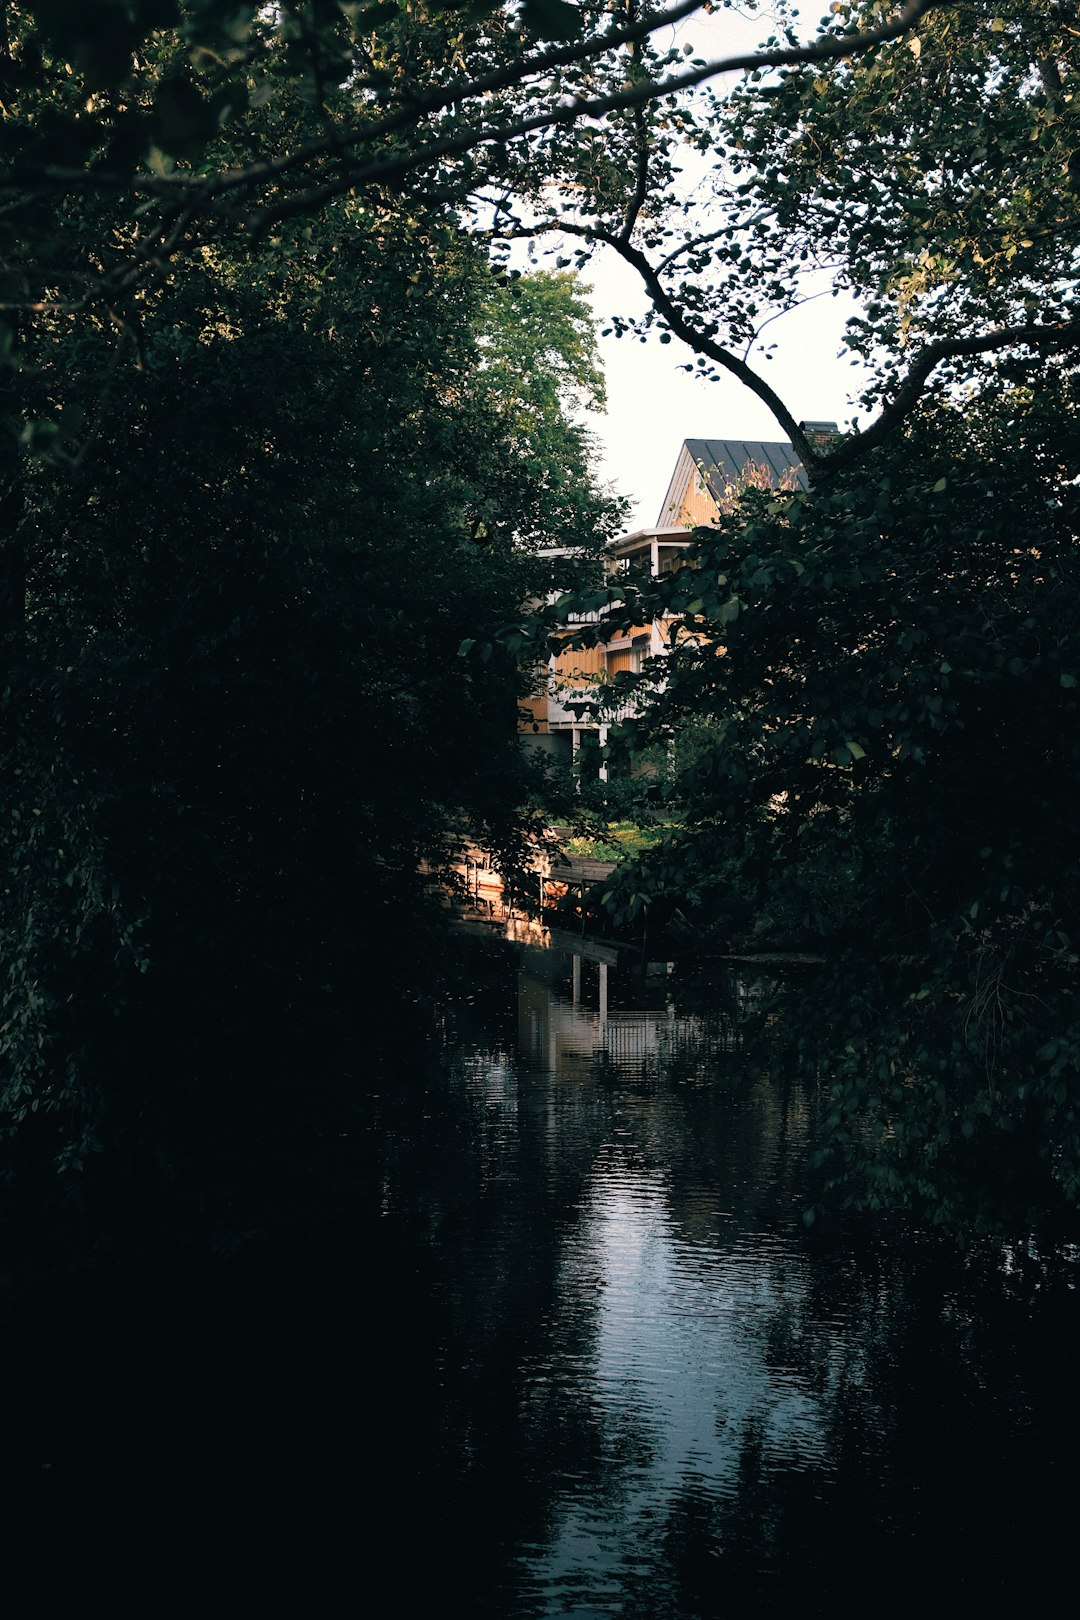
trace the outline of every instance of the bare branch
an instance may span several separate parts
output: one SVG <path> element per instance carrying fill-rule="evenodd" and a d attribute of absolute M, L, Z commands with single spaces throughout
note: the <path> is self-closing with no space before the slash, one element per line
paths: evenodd
<path fill-rule="evenodd" d="M 756 327 L 747 343 L 742 356 L 743 361 L 747 360 L 767 327 L 793 311 L 830 294 L 831 289 L 826 288 L 794 300 L 789 304 L 770 315 Z"/>

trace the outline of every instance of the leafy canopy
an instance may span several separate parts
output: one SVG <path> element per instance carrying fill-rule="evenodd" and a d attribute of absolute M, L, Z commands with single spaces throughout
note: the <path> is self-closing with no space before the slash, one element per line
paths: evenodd
<path fill-rule="evenodd" d="M 414 991 L 428 905 L 423 870 L 439 870 L 464 826 L 509 866 L 521 858 L 538 791 L 515 742 L 519 670 L 493 633 L 548 583 L 549 565 L 536 554 L 556 534 L 586 553 L 618 525 L 619 507 L 594 479 L 578 408 L 597 387 L 595 341 L 582 295 L 567 276 L 507 277 L 493 270 L 454 212 L 437 201 L 329 198 L 314 222 L 284 221 L 274 240 L 233 233 L 140 262 L 140 280 L 120 299 L 57 295 L 14 310 L 15 362 L 4 375 L 7 438 L 2 738 L 4 774 L 0 1106 L 7 1173 L 22 1192 L 101 1147 L 110 1174 L 93 1187 L 131 1185 L 146 1215 L 180 1197 L 200 1230 L 221 1220 L 234 1238 L 248 1216 L 238 1176 L 272 1187 L 290 1164 L 319 1161 L 340 1073 L 356 1074 L 367 995 Z M 108 185 L 37 195 L 23 236 L 105 276 L 140 238 L 126 197 Z M 251 116 L 283 143 L 310 139 L 320 119 L 293 79 Z M 150 89 L 176 35 L 150 42 L 130 73 Z M 239 137 L 225 124 L 214 137 L 217 160 L 234 161 Z M 490 647 L 487 663 L 457 659 L 463 636 Z M 41 59 L 56 101 L 69 83 L 56 60 Z M 50 106 L 21 130 L 45 138 Z"/>
<path fill-rule="evenodd" d="M 693 200 L 678 219 L 641 212 L 630 236 L 597 206 L 574 229 L 601 234 L 641 269 L 655 296 L 653 317 L 696 348 L 702 370 L 732 369 L 767 399 L 771 393 L 745 359 L 767 323 L 816 285 L 851 290 L 861 300 L 846 343 L 870 367 L 867 426 L 826 445 L 803 444 L 811 490 L 748 489 L 712 529 L 696 531 L 692 569 L 621 590 L 607 627 L 667 616 L 672 651 L 639 677 L 621 676 L 616 698 L 641 712 L 610 744 L 672 750 L 686 823 L 611 885 L 607 907 L 619 923 L 679 905 L 700 934 L 725 947 L 814 950 L 825 963 L 808 988 L 788 991 L 792 1055 L 832 1088 L 830 1172 L 850 1198 L 918 1204 L 936 1219 L 1019 1223 L 1080 1190 L 1079 1037 L 1075 999 L 1080 899 L 1073 823 L 1080 765 L 1075 746 L 1080 654 L 1078 348 L 1076 167 L 1080 34 L 1067 7 L 973 4 L 934 7 L 913 34 L 867 54 L 750 79 L 684 118 L 716 160 L 714 190 L 700 220 Z M 865 24 L 866 8 L 837 14 Z"/>

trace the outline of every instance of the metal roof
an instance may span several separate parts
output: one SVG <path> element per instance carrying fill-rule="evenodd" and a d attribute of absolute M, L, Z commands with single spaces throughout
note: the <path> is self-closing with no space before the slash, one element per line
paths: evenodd
<path fill-rule="evenodd" d="M 786 474 L 794 470 L 800 488 L 808 489 L 808 482 L 800 460 L 792 445 L 785 441 L 759 441 L 688 439 L 685 443 L 693 462 L 705 479 L 710 492 L 717 501 L 721 500 L 727 487 L 738 479 L 749 462 L 767 467 L 778 487 Z"/>
<path fill-rule="evenodd" d="M 658 520 L 660 524 L 669 523 L 681 509 L 691 477 L 695 471 L 704 479 L 706 489 L 718 505 L 722 501 L 728 488 L 740 478 L 749 462 L 765 468 L 777 487 L 781 487 L 786 475 L 794 473 L 796 487 L 804 490 L 809 488 L 807 477 L 794 447 L 787 441 L 749 441 L 729 439 L 688 439 L 683 442 Z M 800 424 L 811 439 L 827 442 L 838 435 L 837 423 L 829 421 L 808 421 Z"/>

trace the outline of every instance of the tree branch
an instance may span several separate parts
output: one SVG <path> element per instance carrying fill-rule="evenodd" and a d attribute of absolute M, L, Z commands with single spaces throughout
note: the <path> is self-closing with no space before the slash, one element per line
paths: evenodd
<path fill-rule="evenodd" d="M 620 240 L 630 243 L 639 215 L 648 195 L 650 154 L 648 125 L 644 109 L 639 108 L 634 111 L 635 136 L 637 143 L 636 168 L 636 178 L 634 190 L 628 201 L 620 234 Z"/>
<path fill-rule="evenodd" d="M 1014 347 L 1059 350 L 1080 345 L 1080 318 L 1051 325 L 1022 325 L 1000 328 L 973 338 L 939 339 L 926 344 L 916 357 L 903 380 L 877 417 L 866 429 L 839 442 L 820 461 L 822 465 L 845 466 L 856 462 L 888 437 L 914 409 L 933 371 L 945 360 L 979 356 Z"/>
<path fill-rule="evenodd" d="M 655 308 L 671 331 L 694 350 L 734 376 L 763 402 L 786 432 L 811 477 L 820 459 L 817 452 L 780 396 L 748 364 L 706 334 L 696 329 L 670 297 L 650 263 L 641 251 L 608 234 L 598 233 L 599 239 L 607 242 L 636 270 L 644 283 Z"/>
<path fill-rule="evenodd" d="M 934 370 L 946 360 L 980 356 L 1015 346 L 1057 351 L 1080 345 L 1080 317 L 1050 325 L 1018 325 L 999 328 L 972 338 L 943 338 L 927 343 L 919 352 L 893 396 L 868 428 L 835 442 L 826 452 L 816 448 L 779 395 L 742 359 L 693 325 L 664 287 L 657 272 L 645 255 L 613 231 L 568 222 L 552 221 L 537 227 L 520 227 L 506 234 L 524 238 L 557 232 L 608 245 L 638 272 L 655 309 L 670 330 L 695 352 L 731 374 L 760 399 L 788 435 L 812 482 L 826 469 L 855 465 L 889 436 L 913 412 Z"/>
<path fill-rule="evenodd" d="M 586 61 L 672 25 L 703 8 L 707 0 L 680 0 L 663 12 L 620 27 L 613 27 L 589 40 L 560 45 L 468 80 L 460 80 L 424 95 L 410 95 L 406 106 L 358 131 L 347 144 L 338 136 L 309 138 L 278 159 L 261 160 L 210 178 L 187 173 L 138 178 L 134 183 L 129 176 L 48 165 L 18 173 L 21 179 L 43 179 L 60 185 L 91 181 L 107 188 L 138 189 L 161 195 L 179 186 L 193 187 L 214 195 L 287 173 L 313 159 L 339 151 L 343 145 L 383 139 L 460 103 L 475 101 L 521 85 L 528 79 Z"/>
<path fill-rule="evenodd" d="M 656 79 L 646 79 L 594 99 L 577 98 L 505 124 L 475 127 L 416 148 L 359 162 L 321 185 L 310 187 L 254 214 L 232 209 L 229 216 L 260 234 L 275 223 L 317 207 L 337 195 L 364 185 L 397 186 L 408 174 L 438 162 L 461 157 L 481 146 L 502 146 L 526 136 L 633 109 L 698 86 L 725 73 L 824 62 L 862 53 L 902 36 L 929 11 L 953 0 L 907 0 L 895 18 L 867 31 L 830 35 L 807 45 L 748 52 L 722 58 Z M 9 172 L 3 184 L 40 182 L 138 190 L 162 195 L 177 187 L 210 201 L 268 179 L 277 179 L 315 159 L 336 155 L 394 134 L 456 104 L 473 102 L 519 85 L 543 72 L 580 63 L 650 34 L 699 10 L 704 0 L 683 0 L 669 9 L 584 42 L 554 48 L 518 63 L 414 99 L 408 106 L 347 136 L 304 141 L 288 153 L 207 178 L 189 174 L 129 177 L 97 169 L 90 171 L 50 166 Z"/>
<path fill-rule="evenodd" d="M 832 35 L 808 45 L 749 52 L 715 60 L 657 80 L 647 79 L 591 100 L 575 96 L 566 103 L 506 124 L 471 129 L 410 151 L 370 160 L 321 185 L 247 217 L 245 222 L 257 235 L 284 219 L 298 215 L 346 191 L 368 184 L 395 186 L 412 171 L 464 155 L 483 145 L 504 146 L 527 136 L 645 106 L 661 98 L 695 87 L 727 72 L 760 70 L 769 67 L 806 65 L 860 54 L 903 35 L 929 10 L 948 4 L 951 0 L 907 0 L 897 17 L 863 33 Z M 347 142 L 352 147 L 385 132 L 385 125 L 361 131 Z M 473 81 L 473 86 L 460 91 L 457 99 L 469 99 L 482 81 Z M 208 184 L 221 191 L 226 178 Z M 288 160 L 280 160 L 277 172 L 282 172 Z M 570 61 L 582 60 L 581 50 Z M 649 31 L 661 24 L 654 19 Z"/>
<path fill-rule="evenodd" d="M 508 235 L 526 237 L 558 232 L 609 245 L 636 271 L 646 287 L 654 307 L 672 333 L 694 350 L 731 374 L 760 399 L 787 433 L 811 477 L 822 459 L 780 396 L 742 359 L 692 325 L 665 289 L 656 271 L 643 252 L 624 240 L 622 235 L 596 227 L 553 221 L 542 226 L 520 228 Z"/>

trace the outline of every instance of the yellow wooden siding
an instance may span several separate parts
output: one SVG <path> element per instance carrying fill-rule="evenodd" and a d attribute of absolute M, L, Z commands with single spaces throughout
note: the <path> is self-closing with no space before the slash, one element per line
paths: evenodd
<path fill-rule="evenodd" d="M 661 547 L 659 554 L 659 573 L 664 574 L 680 570 L 687 562 L 685 550 L 672 547 Z"/>
<path fill-rule="evenodd" d="M 675 526 L 690 526 L 710 524 L 716 521 L 718 513 L 716 502 L 708 490 L 700 473 L 694 468 L 681 491 L 671 503 L 670 514 L 665 520 Z"/>
<path fill-rule="evenodd" d="M 518 731 L 546 733 L 548 731 L 547 706 L 548 701 L 547 694 L 543 693 L 520 700 L 518 706 Z"/>
<path fill-rule="evenodd" d="M 556 686 L 562 688 L 581 688 L 595 684 L 596 679 L 605 672 L 605 652 L 603 646 L 589 648 L 569 649 L 556 657 L 553 675 Z"/>

